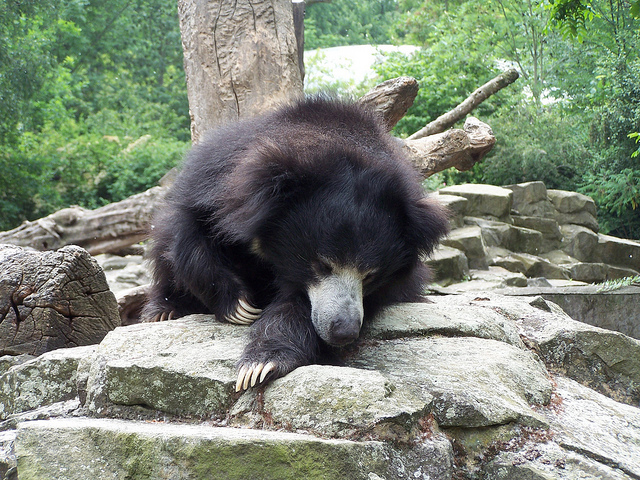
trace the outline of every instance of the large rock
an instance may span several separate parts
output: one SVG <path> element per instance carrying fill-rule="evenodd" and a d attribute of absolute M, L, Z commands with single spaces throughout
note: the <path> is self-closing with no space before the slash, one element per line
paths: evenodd
<path fill-rule="evenodd" d="M 580 225 L 588 228 L 597 233 L 599 228 L 596 216 L 596 206 L 594 201 L 589 197 L 580 193 L 549 189 L 547 194 L 557 211 L 555 218 L 560 224 L 571 224 Z"/>
<path fill-rule="evenodd" d="M 575 225 L 561 225 L 560 229 L 563 235 L 562 250 L 569 255 L 583 262 L 593 262 L 597 257 L 598 240 L 599 236 L 590 229 L 583 226 Z"/>
<path fill-rule="evenodd" d="M 440 242 L 444 245 L 463 251 L 468 260 L 469 267 L 477 269 L 486 269 L 488 266 L 486 257 L 487 255 L 485 244 L 482 235 L 482 230 L 476 226 L 470 226 L 459 228 L 452 231 L 447 237 Z"/>
<path fill-rule="evenodd" d="M 548 189 L 546 194 L 558 212 L 570 214 L 584 211 L 595 217 L 597 209 L 594 201 L 589 197 L 580 193 L 561 190 Z"/>
<path fill-rule="evenodd" d="M 79 386 L 82 399 L 90 410 L 97 413 L 106 413 L 115 406 L 141 405 L 168 413 L 183 415 L 206 416 L 226 411 L 233 400 L 236 376 L 235 365 L 246 342 L 244 337 L 245 329 L 218 322 L 211 316 L 197 315 L 166 322 L 140 324 L 117 328 L 106 337 L 92 356 L 85 359 L 79 366 Z"/>
<path fill-rule="evenodd" d="M 543 234 L 536 230 L 528 228 L 519 227 L 502 222 L 493 221 L 481 218 L 473 217 L 465 217 L 465 223 L 472 225 L 477 225 L 481 229 L 483 241 L 487 246 L 494 247 L 496 246 L 505 248 L 512 251 L 533 254 L 537 254 L 542 253 L 543 239 Z M 455 235 L 456 229 L 450 234 Z"/>
<path fill-rule="evenodd" d="M 61 419 L 25 423 L 20 426 L 17 439 L 17 462 L 20 479 L 46 479 L 69 480 L 142 478 L 154 479 L 175 478 L 230 480 L 254 479 L 259 480 L 339 479 L 369 480 L 383 478 L 405 479 L 426 478 L 451 479 L 453 454 L 449 442 L 441 437 L 417 445 L 410 449 L 396 449 L 390 445 L 377 441 L 324 440 L 313 436 L 293 433 L 179 424 L 149 423 L 104 419 Z"/>
<path fill-rule="evenodd" d="M 467 216 L 484 217 L 495 219 L 508 220 L 511 208 L 513 193 L 507 189 L 490 185 L 470 184 L 464 185 L 456 185 L 439 189 L 441 194 L 461 196 L 468 200 L 465 210 Z"/>
<path fill-rule="evenodd" d="M 544 424 L 529 404 L 548 404 L 551 391 L 551 384 L 546 372 L 529 352 L 499 341 L 469 337 L 455 338 L 434 338 L 399 340 L 390 340 L 362 351 L 356 358 L 350 358 L 346 365 L 359 368 L 378 370 L 390 378 L 398 387 L 417 395 L 429 408 L 440 426 L 457 427 L 480 427 L 515 422 L 527 425 L 540 426 Z"/>
<path fill-rule="evenodd" d="M 276 425 L 287 425 L 297 430 L 314 431 L 333 437 L 351 438 L 361 431 L 375 432 L 379 438 L 400 439 L 407 441 L 416 434 L 421 420 L 428 414 L 431 397 L 426 398 L 395 383 L 380 372 L 354 368 L 313 365 L 298 368 L 290 374 L 273 382 L 265 392 L 263 410 Z M 237 406 L 231 413 L 238 413 Z"/>
<path fill-rule="evenodd" d="M 499 308 L 502 313 L 515 319 L 521 334 L 551 370 L 575 380 L 616 400 L 636 405 L 640 402 L 640 341 L 615 331 L 603 329 L 573 320 L 556 305 L 539 297 L 530 299 L 528 304 L 518 299 L 510 299 L 506 297 L 496 297 L 486 294 L 483 304 L 487 308 Z M 445 297 L 438 303 L 450 303 L 451 299 Z M 456 304 L 465 302 L 464 298 L 458 297 Z"/>
<path fill-rule="evenodd" d="M 606 263 L 621 267 L 631 268 L 636 271 L 640 271 L 640 242 L 618 238 L 607 235 L 599 234 L 597 238 L 597 255 L 600 260 Z"/>
<path fill-rule="evenodd" d="M 622 480 L 640 477 L 640 456 L 638 450 L 640 443 L 640 410 L 613 401 L 568 379 L 557 377 L 556 382 L 556 408 L 544 411 L 554 434 L 541 442 L 531 439 L 513 449 L 501 452 L 483 469 L 487 478 L 498 480 L 525 479 L 546 479 L 569 480 L 580 478 Z"/>
<path fill-rule="evenodd" d="M 540 181 L 534 181 L 525 183 L 510 185 L 503 187 L 512 190 L 513 194 L 513 208 L 518 210 L 521 206 L 539 202 L 547 199 L 547 189 L 544 183 Z"/>
<path fill-rule="evenodd" d="M 121 327 L 108 334 L 99 347 L 80 360 L 76 379 L 85 407 L 74 412 L 148 419 L 154 422 L 88 418 L 34 419 L 52 417 L 56 405 L 60 415 L 70 415 L 68 402 L 56 403 L 46 412 L 36 409 L 14 415 L 1 428 L 20 427 L 0 440 L 10 453 L 14 443 L 20 478 L 74 479 L 79 478 L 350 478 L 372 480 L 399 478 L 589 478 L 601 473 L 606 478 L 637 477 L 638 439 L 637 409 L 611 399 L 637 404 L 640 399 L 640 342 L 615 332 L 606 331 L 571 320 L 556 305 L 539 297 L 523 300 L 483 292 L 460 296 L 429 296 L 430 303 L 388 307 L 365 329 L 361 341 L 341 353 L 342 366 L 318 365 L 304 366 L 264 387 L 237 394 L 234 390 L 236 361 L 246 341 L 246 328 L 216 323 L 209 316 L 192 316 L 167 322 Z M 13 390 L 17 399 L 30 388 L 26 380 Z M 13 466 L 11 453 L 0 459 L 0 468 Z M 559 466 L 571 463 L 555 474 L 549 465 Z M 29 362 L 10 367 L 7 374 L 24 366 Z M 586 388 L 598 389 L 607 399 Z"/>
<path fill-rule="evenodd" d="M 523 216 L 513 216 L 512 218 L 515 226 L 522 227 L 540 232 L 542 235 L 542 239 L 536 251 L 532 251 L 522 250 L 526 253 L 534 253 L 543 254 L 557 249 L 560 247 L 562 239 L 562 234 L 559 228 L 558 222 L 552 219 L 547 218 Z"/>
<path fill-rule="evenodd" d="M 115 298 L 108 286 L 103 272 L 94 259 L 82 248 L 75 246 L 66 246 L 57 251 L 40 252 L 16 246 L 2 245 L 0 249 L 0 316 L 3 320 L 0 324 L 0 354 L 18 355 L 23 353 L 37 355 L 59 348 L 98 344 L 108 332 L 121 323 Z"/>
<path fill-rule="evenodd" d="M 451 228 L 458 228 L 463 226 L 463 218 L 466 213 L 466 208 L 468 201 L 466 198 L 460 196 L 443 194 L 437 193 L 437 201 L 448 210 L 450 216 L 449 217 Z"/>
<path fill-rule="evenodd" d="M 527 183 L 512 185 L 504 187 L 513 191 L 513 204 L 512 208 L 520 215 L 535 217 L 550 218 L 554 218 L 557 212 L 555 208 L 547 196 L 547 189 L 543 182 L 529 182 Z"/>
<path fill-rule="evenodd" d="M 469 272 L 468 260 L 465 254 L 460 250 L 442 245 L 439 245 L 435 250 L 431 256 L 425 263 L 431 267 L 437 281 L 446 283 L 453 281 L 459 281 L 465 278 Z"/>
<path fill-rule="evenodd" d="M 38 408 L 47 405 L 77 397 L 77 369 L 80 360 L 90 355 L 97 348 L 93 346 L 85 346 L 48 352 L 35 359 L 12 367 L 0 377 L 0 419 L 5 419 L 10 415 Z"/>

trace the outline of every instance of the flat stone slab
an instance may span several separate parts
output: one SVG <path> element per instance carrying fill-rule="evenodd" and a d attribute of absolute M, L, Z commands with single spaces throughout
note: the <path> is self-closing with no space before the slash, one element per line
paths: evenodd
<path fill-rule="evenodd" d="M 246 341 L 244 336 L 247 329 L 217 322 L 213 316 L 194 315 L 174 320 L 156 323 L 146 323 L 117 328 L 107 335 L 94 354 L 79 366 L 81 381 L 86 382 L 86 403 L 90 410 L 99 413 L 113 405 L 141 405 L 169 413 L 181 415 L 206 416 L 225 412 L 232 403 L 236 377 L 235 364 L 239 358 Z"/>
<path fill-rule="evenodd" d="M 567 450 L 581 453 L 585 457 L 590 458 L 624 472 L 630 478 L 640 478 L 640 409 L 616 402 L 574 381 L 559 377 L 557 381 L 557 391 L 561 404 L 557 412 L 548 412 L 547 417 L 555 434 L 554 441 Z"/>
<path fill-rule="evenodd" d="M 451 478 L 453 454 L 449 442 L 443 438 L 418 445 L 410 450 L 397 451 L 385 443 L 374 441 L 357 442 L 337 439 L 329 440 L 294 433 L 193 425 L 136 422 L 107 419 L 76 418 L 29 422 L 20 425 L 16 441 L 17 461 L 21 479 L 47 479 L 68 480 L 142 478 L 154 479 L 173 478 L 232 480 L 342 479 L 367 480 L 383 478 L 405 479 L 426 478 Z"/>
<path fill-rule="evenodd" d="M 482 217 L 487 215 L 496 218 L 507 218 L 511 209 L 513 194 L 511 190 L 504 188 L 490 185 L 472 184 L 466 184 L 447 187 L 438 190 L 442 194 L 460 196 L 466 198 L 468 202 L 465 208 L 466 215 L 473 216 Z"/>
<path fill-rule="evenodd" d="M 544 425 L 539 416 L 530 408 L 530 404 L 544 404 L 548 402 L 551 394 L 551 382 L 543 365 L 528 351 L 497 341 L 471 337 L 455 338 L 435 338 L 390 340 L 362 349 L 355 358 L 349 358 L 346 362 L 348 366 L 379 371 L 400 387 L 422 397 L 425 404 L 433 400 L 430 409 L 439 425 L 445 427 L 461 426 L 472 427 L 488 426 L 514 422 L 538 426 Z"/>
<path fill-rule="evenodd" d="M 493 311 L 466 305 L 460 305 L 433 303 L 412 303 L 392 306 L 385 309 L 369 324 L 365 327 L 364 334 L 368 337 L 382 340 L 399 338 L 431 336 L 435 335 L 460 336 L 471 336 L 504 342 L 519 347 L 524 347 L 514 323 L 498 313 Z"/>
<path fill-rule="evenodd" d="M 31 410 L 58 402 L 72 399 L 77 396 L 77 370 L 80 360 L 90 355 L 98 347 L 92 346 L 86 346 L 55 350 L 44 354 L 36 358 L 9 368 L 0 378 L 0 419 L 5 419 L 11 415 Z"/>

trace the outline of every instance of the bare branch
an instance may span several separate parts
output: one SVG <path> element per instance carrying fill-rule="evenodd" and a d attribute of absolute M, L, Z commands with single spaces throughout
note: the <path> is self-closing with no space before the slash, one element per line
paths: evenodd
<path fill-rule="evenodd" d="M 477 89 L 465 100 L 452 110 L 442 115 L 408 138 L 408 140 L 415 140 L 442 132 L 454 125 L 455 123 L 463 118 L 491 95 L 514 82 L 519 76 L 518 72 L 514 69 L 510 69 L 494 78 Z"/>

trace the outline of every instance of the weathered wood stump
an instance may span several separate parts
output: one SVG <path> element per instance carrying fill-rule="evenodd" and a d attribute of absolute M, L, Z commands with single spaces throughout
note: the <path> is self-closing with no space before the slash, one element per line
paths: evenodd
<path fill-rule="evenodd" d="M 9 245 L 0 245 L 0 355 L 14 355 L 25 354 L 38 355 L 57 348 L 81 346 L 99 343 L 107 333 L 121 324 L 115 297 L 108 287 L 104 273 L 87 251 L 77 246 L 66 246 L 55 252 L 41 252 Z"/>

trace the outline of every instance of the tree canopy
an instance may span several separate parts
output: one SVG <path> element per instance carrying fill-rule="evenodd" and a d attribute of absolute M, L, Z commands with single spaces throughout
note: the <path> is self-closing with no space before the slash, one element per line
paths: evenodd
<path fill-rule="evenodd" d="M 491 155 L 469 172 L 443 172 L 430 180 L 431 185 L 464 181 L 505 184 L 542 179 L 550 188 L 575 189 L 595 197 L 603 231 L 624 237 L 640 238 L 640 148 L 640 88 L 639 27 L 640 1 L 564 0 L 334 0 L 309 3 L 305 20 L 307 49 L 352 44 L 410 44 L 422 47 L 412 55 L 394 54 L 375 66 L 380 81 L 403 74 L 417 77 L 421 88 L 415 104 L 396 128 L 396 135 L 406 135 L 455 106 L 473 90 L 506 68 L 516 67 L 522 76 L 515 84 L 486 100 L 474 114 L 492 125 L 498 141 Z M 189 144 L 189 117 L 176 6 L 174 2 L 117 0 L 27 0 L 0 4 L 0 165 L 6 173 L 0 180 L 0 229 L 12 228 L 25 219 L 34 219 L 71 204 L 94 208 L 141 191 L 155 184 L 168 169 L 177 163 Z"/>

